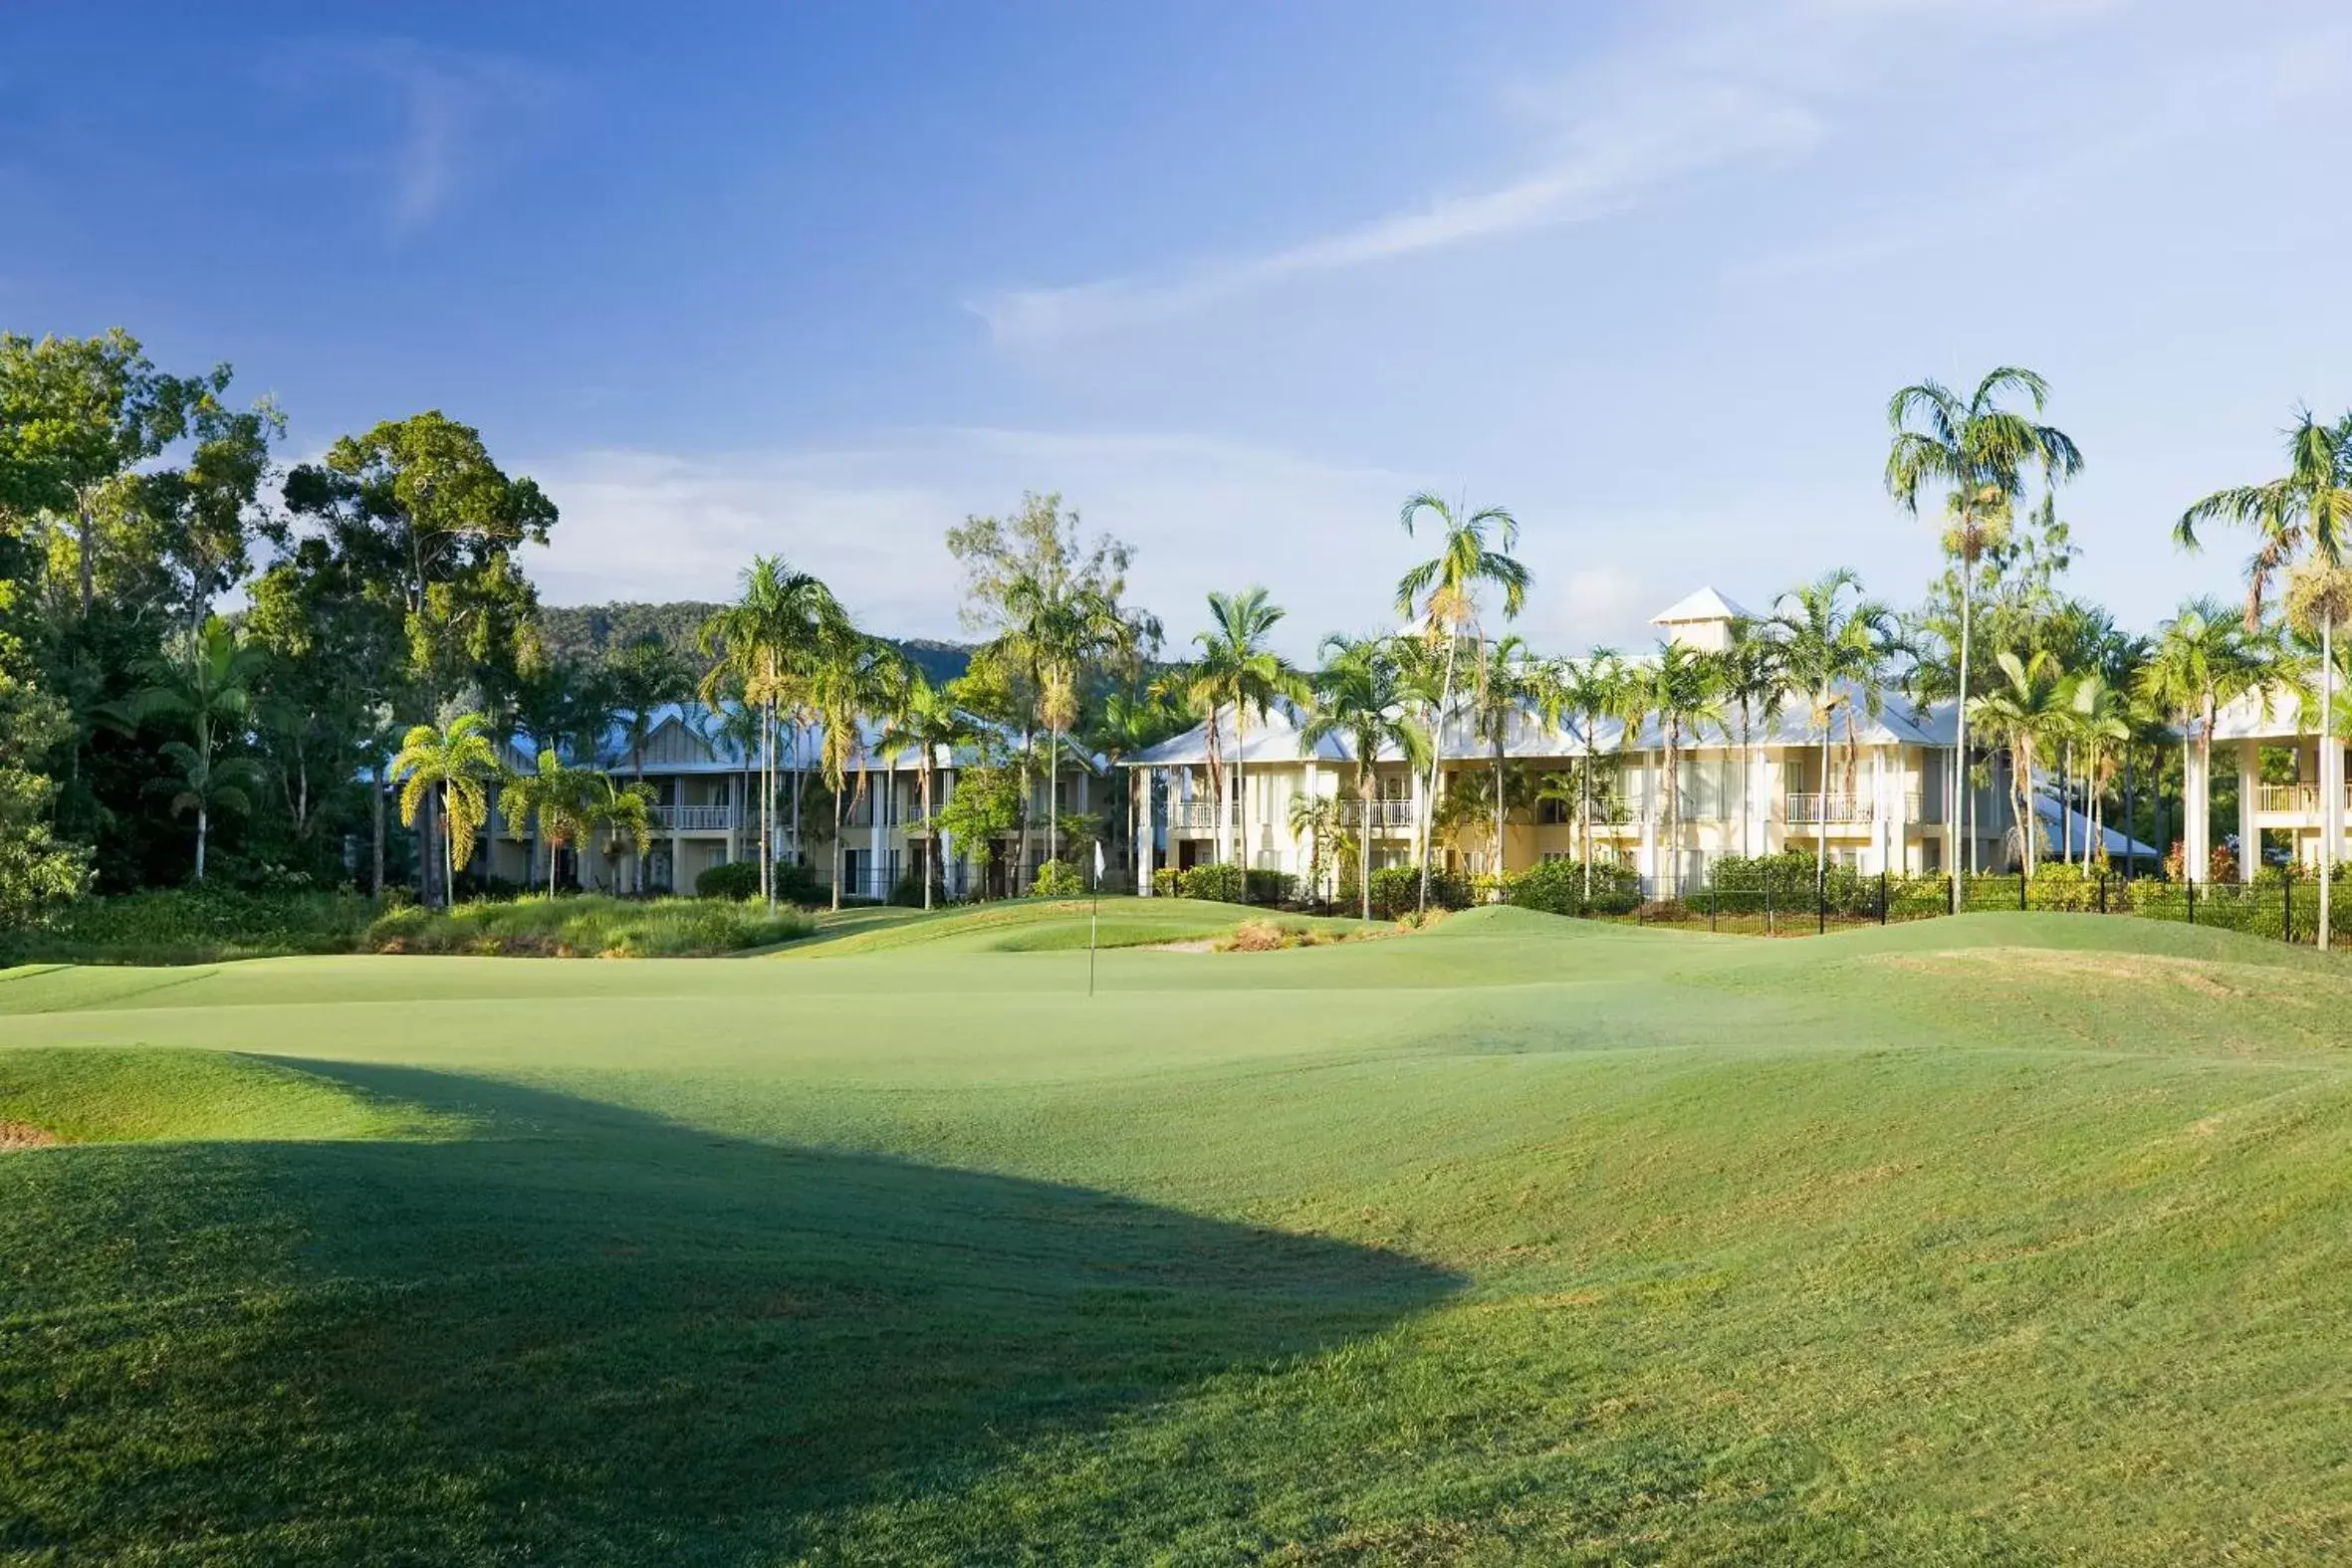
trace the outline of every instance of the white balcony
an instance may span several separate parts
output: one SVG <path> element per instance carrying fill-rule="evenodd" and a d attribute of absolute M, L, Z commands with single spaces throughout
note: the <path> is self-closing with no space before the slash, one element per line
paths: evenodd
<path fill-rule="evenodd" d="M 1415 820 L 1414 802 L 1409 799 L 1376 799 L 1368 802 L 1360 799 L 1347 799 L 1339 801 L 1339 822 L 1348 827 L 1364 825 L 1368 811 L 1373 830 L 1410 828 Z"/>
<path fill-rule="evenodd" d="M 2318 817 L 2321 803 L 2318 784 L 2310 783 L 2294 784 L 2260 784 L 2256 785 L 2255 807 L 2258 814 L 2302 817 L 2314 820 Z M 2348 782 L 2346 788 L 2348 810 L 2352 808 L 2352 782 Z"/>
<path fill-rule="evenodd" d="M 1217 802 L 1207 800 L 1171 801 L 1168 806 L 1168 825 L 1171 829 L 1210 831 L 1219 829 L 1219 814 Z M 1229 801 L 1224 803 L 1223 828 L 1231 832 L 1239 816 L 1237 803 Z"/>
<path fill-rule="evenodd" d="M 729 831 L 742 825 L 742 812 L 736 807 L 724 804 L 654 806 L 651 813 L 654 830 L 665 832 L 704 831 Z"/>
<path fill-rule="evenodd" d="M 1784 797 L 1783 822 L 1792 826 L 1867 824 L 1878 820 L 1883 813 L 1872 795 L 1856 792 L 1789 792 Z M 1903 820 L 1915 822 L 1920 820 L 1922 801 L 1917 791 L 1903 794 Z"/>

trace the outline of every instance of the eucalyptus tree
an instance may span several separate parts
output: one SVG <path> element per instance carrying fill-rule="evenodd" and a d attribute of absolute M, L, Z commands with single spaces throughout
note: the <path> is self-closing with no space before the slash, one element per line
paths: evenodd
<path fill-rule="evenodd" d="M 2329 947 L 2330 888 L 2344 823 L 2343 744 L 2334 737 L 2335 633 L 2347 609 L 2347 594 L 2337 577 L 2348 533 L 2352 535 L 2352 413 L 2332 425 L 2322 424 L 2304 407 L 2286 433 L 2289 470 L 2273 480 L 2217 491 L 2192 506 L 2175 525 L 2175 540 L 2183 549 L 2199 549 L 2198 529 L 2212 522 L 2253 529 L 2257 547 L 2248 561 L 2244 624 L 2250 633 L 2260 622 L 2263 599 L 2274 576 L 2291 568 L 2308 571 L 2311 580 L 2292 604 L 2315 629 L 2320 647 L 2320 745 L 2323 757 L 2337 766 L 2321 766 L 2320 906 L 2319 947 Z"/>
<path fill-rule="evenodd" d="M 391 763 L 390 775 L 400 785 L 399 805 L 403 824 L 414 825 L 425 802 L 437 794 L 442 809 L 432 817 L 439 829 L 447 901 L 455 903 L 455 877 L 471 859 L 475 834 L 488 818 L 487 784 L 501 775 L 501 765 L 483 715 L 463 712 L 442 727 L 422 723 L 409 729 Z"/>
<path fill-rule="evenodd" d="M 1504 618 L 1514 620 L 1523 608 L 1531 577 L 1527 567 L 1509 553 L 1517 548 L 1520 524 L 1508 510 L 1497 506 L 1470 511 L 1466 502 L 1453 506 L 1430 492 L 1411 495 L 1400 509 L 1400 522 L 1407 535 L 1415 534 L 1418 520 L 1425 512 L 1435 521 L 1441 536 L 1440 554 L 1411 567 L 1399 580 L 1395 601 L 1398 614 L 1420 618 L 1425 637 L 1442 644 L 1444 657 L 1434 730 L 1441 738 L 1427 767 L 1429 810 L 1423 812 L 1425 822 L 1436 802 L 1438 758 L 1454 694 L 1456 651 L 1464 640 L 1474 641 L 1483 662 L 1484 630 L 1480 617 L 1480 597 L 1488 587 L 1501 591 Z M 1419 840 L 1419 909 L 1426 914 L 1430 874 L 1429 839 L 1425 826 Z"/>
<path fill-rule="evenodd" d="M 256 686 L 266 668 L 267 655 L 216 616 L 170 651 L 146 664 L 146 683 L 107 715 L 119 727 L 131 731 L 156 720 L 178 721 L 189 738 L 166 741 L 158 750 L 175 767 L 178 777 L 156 782 L 155 791 L 167 794 L 172 813 L 192 812 L 195 823 L 193 879 L 204 881 L 212 813 L 217 808 L 240 812 L 250 809 L 252 792 L 262 781 L 259 766 L 247 757 L 222 757 L 222 744 L 242 738 L 254 719 Z"/>
<path fill-rule="evenodd" d="M 1377 765 L 1383 753 L 1393 752 L 1410 771 L 1422 767 L 1431 750 L 1428 731 L 1416 716 L 1396 645 L 1387 639 L 1332 636 L 1322 644 L 1322 667 L 1313 677 L 1309 702 L 1298 736 L 1302 753 L 1334 738 L 1352 755 L 1359 813 L 1359 889 L 1364 920 L 1370 920 L 1371 839 L 1376 823 Z"/>
<path fill-rule="evenodd" d="M 1286 615 L 1262 587 L 1253 586 L 1238 594 L 1209 593 L 1210 628 L 1194 636 L 1200 653 L 1185 676 L 1190 705 L 1206 715 L 1209 762 L 1222 841 L 1224 816 L 1218 714 L 1230 707 L 1236 732 L 1233 820 L 1235 865 L 1247 871 L 1245 837 L 1247 728 L 1253 711 L 1263 724 L 1276 701 L 1304 702 L 1309 691 L 1306 677 L 1271 646 L 1272 630 Z"/>
<path fill-rule="evenodd" d="M 776 742 L 779 714 L 785 703 L 804 701 L 821 647 L 848 617 L 828 588 L 814 575 L 794 569 L 776 556 L 760 556 L 741 575 L 738 599 L 708 617 L 699 630 L 700 649 L 714 661 L 700 684 L 701 701 L 716 708 L 731 689 L 759 718 L 761 894 L 772 912 L 775 905 L 777 793 Z"/>
<path fill-rule="evenodd" d="M 938 759 L 970 736 L 972 725 L 945 690 L 931 684 L 909 661 L 886 680 L 885 726 L 876 745 L 887 753 L 910 750 L 915 754 L 920 813 L 927 844 L 922 898 L 925 910 L 933 907 L 933 888 L 942 873 L 938 825 L 934 817 L 933 790 Z"/>
<path fill-rule="evenodd" d="M 1889 492 L 1915 517 L 1922 490 L 1941 484 L 1947 490 L 1942 548 L 1958 564 L 1960 615 L 1956 693 L 1956 754 L 1961 787 L 1948 820 L 1953 908 L 1960 908 L 1962 867 L 1953 833 L 1964 825 L 1974 575 L 1987 551 L 2003 543 L 2029 475 L 2038 470 L 2046 488 L 2079 472 L 2082 458 L 2073 441 L 2054 426 L 2037 422 L 2047 402 L 2048 383 L 2032 370 L 2004 365 L 1987 374 L 1966 399 L 1931 378 L 1900 389 L 1890 398 L 1888 417 L 1893 436 L 1884 476 Z M 2031 414 L 2003 406 L 2003 399 L 2021 397 L 2030 404 Z"/>
<path fill-rule="evenodd" d="M 1880 676 L 1894 644 L 1894 615 L 1885 605 L 1864 596 L 1859 576 L 1849 569 L 1837 568 L 1777 597 L 1770 624 L 1781 651 L 1781 664 L 1791 685 L 1805 694 L 1820 737 L 1819 819 L 1816 824 L 1816 892 L 1825 890 L 1831 748 L 1835 721 L 1841 713 L 1846 717 L 1849 751 L 1853 744 L 1853 710 L 1857 701 L 1874 720 L 1882 709 Z"/>
<path fill-rule="evenodd" d="M 2159 624 L 2156 639 L 2139 676 L 2138 691 L 2148 702 L 2180 720 L 2185 780 L 2193 744 L 2210 782 L 2213 733 L 2221 706 L 2259 687 L 2271 667 L 2258 633 L 2248 633 L 2241 616 L 2217 598 L 2203 597 L 2185 602 L 2174 616 Z M 2194 880 L 2209 868 L 2192 866 L 2183 869 Z"/>
<path fill-rule="evenodd" d="M 1734 739 L 1742 756 L 1742 854 L 1754 854 L 1752 826 L 1755 814 L 1746 797 L 1754 787 L 1754 745 L 1759 732 L 1767 732 L 1776 719 L 1786 695 L 1787 680 L 1782 647 L 1768 623 L 1742 616 L 1731 622 L 1729 642 L 1717 657 L 1727 729 L 1738 726 Z"/>

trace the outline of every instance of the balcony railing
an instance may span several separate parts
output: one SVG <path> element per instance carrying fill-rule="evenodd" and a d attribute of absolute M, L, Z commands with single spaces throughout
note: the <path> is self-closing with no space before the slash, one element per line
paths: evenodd
<path fill-rule="evenodd" d="M 2256 785 L 2256 810 L 2263 813 L 2317 817 L 2320 809 L 2319 786 L 2312 783 L 2294 784 L 2260 784 Z M 2348 782 L 2346 791 L 2348 807 L 2352 807 L 2352 782 Z"/>
<path fill-rule="evenodd" d="M 1796 825 L 1868 822 L 1875 818 L 1874 802 L 1866 795 L 1838 792 L 1790 792 L 1785 796 L 1784 821 Z"/>
<path fill-rule="evenodd" d="M 1409 828 L 1415 821 L 1414 801 L 1407 799 L 1376 799 L 1371 801 L 1355 800 L 1342 800 L 1339 804 L 1339 821 L 1346 826 L 1363 826 L 1368 810 L 1371 827 L 1376 828 Z"/>
<path fill-rule="evenodd" d="M 1217 829 L 1220 825 L 1218 802 L 1202 800 L 1169 802 L 1168 811 L 1168 826 L 1178 829 Z M 1223 826 L 1230 830 L 1238 819 L 1238 802 L 1224 802 Z"/>
<path fill-rule="evenodd" d="M 654 806 L 651 814 L 654 827 L 661 831 L 728 831 L 741 825 L 742 815 L 737 807 L 724 804 Z"/>

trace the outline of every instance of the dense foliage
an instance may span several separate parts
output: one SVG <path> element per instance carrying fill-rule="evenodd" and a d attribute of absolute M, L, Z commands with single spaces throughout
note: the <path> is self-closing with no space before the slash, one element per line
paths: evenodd
<path fill-rule="evenodd" d="M 806 936 L 816 928 L 808 915 L 786 908 L 772 916 L 753 906 L 729 901 L 673 899 L 627 900 L 589 894 L 559 898 L 529 897 L 507 902 L 480 902 L 439 910 L 414 905 L 385 913 L 367 927 L 360 944 L 366 951 L 583 958 L 703 957 L 773 945 Z"/>

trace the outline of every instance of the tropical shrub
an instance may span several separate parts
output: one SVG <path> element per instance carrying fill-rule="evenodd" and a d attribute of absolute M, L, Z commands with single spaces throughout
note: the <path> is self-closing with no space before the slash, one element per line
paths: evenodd
<path fill-rule="evenodd" d="M 1619 915 L 1633 911 L 1640 902 L 1640 878 L 1632 868 L 1612 863 L 1596 863 L 1590 867 L 1590 898 L 1586 898 L 1586 867 L 1579 861 L 1556 859 L 1537 863 L 1510 876 L 1505 887 L 1505 901 L 1517 906 L 1564 916 L 1596 914 Z"/>
<path fill-rule="evenodd" d="M 1420 907 L 1420 872 L 1414 866 L 1391 866 L 1374 870 L 1371 880 L 1371 905 L 1375 918 L 1397 918 Z M 1467 878 L 1458 874 L 1433 871 L 1430 879 L 1429 904 L 1432 909 L 1458 910 L 1470 907 L 1476 896 Z"/>
<path fill-rule="evenodd" d="M 818 877 L 814 867 L 779 860 L 774 871 L 774 887 L 778 904 L 814 907 L 827 902 L 827 890 Z"/>
<path fill-rule="evenodd" d="M 694 890 L 697 897 L 709 899 L 729 899 L 740 902 L 750 900 L 758 895 L 760 889 L 759 865 L 755 862 L 737 861 L 718 864 L 706 869 L 696 877 Z"/>
<path fill-rule="evenodd" d="M 1278 870 L 1252 869 L 1246 872 L 1245 884 L 1249 903 L 1259 905 L 1279 905 L 1296 902 L 1299 879 Z"/>
<path fill-rule="evenodd" d="M 257 892 L 209 882 L 180 888 L 81 899 L 51 907 L 31 923 L 0 936 L 0 961 L 105 964 L 189 964 L 255 957 L 353 952 L 378 907 L 354 893 L 318 891 Z"/>
<path fill-rule="evenodd" d="M 1030 889 L 1030 897 L 1055 898 L 1080 896 L 1084 891 L 1084 877 L 1076 866 L 1059 859 L 1046 860 L 1038 868 Z"/>
<path fill-rule="evenodd" d="M 1181 873 L 1178 879 L 1178 894 L 1184 898 L 1240 903 L 1248 884 L 1243 868 L 1231 864 L 1219 863 L 1196 866 Z"/>
<path fill-rule="evenodd" d="M 1179 887 L 1180 872 L 1174 867 L 1162 866 L 1155 868 L 1152 878 L 1152 888 L 1155 896 L 1172 898 L 1180 896 Z"/>
<path fill-rule="evenodd" d="M 371 952 L 541 957 L 689 957 L 715 955 L 775 944 L 811 934 L 816 925 L 809 915 L 787 909 L 770 916 L 760 907 L 727 900 L 683 899 L 620 900 L 600 894 L 556 897 L 532 896 L 508 902 L 464 904 L 445 910 L 412 907 L 385 913 L 367 928 L 361 944 Z"/>

